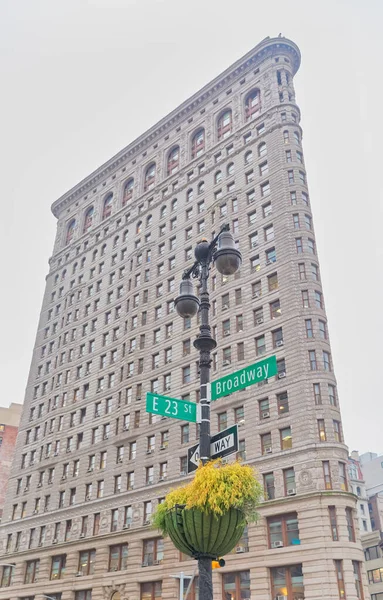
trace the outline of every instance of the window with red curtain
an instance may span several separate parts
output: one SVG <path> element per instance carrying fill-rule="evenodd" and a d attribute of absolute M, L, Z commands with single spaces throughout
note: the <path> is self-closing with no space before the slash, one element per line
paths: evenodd
<path fill-rule="evenodd" d="M 229 109 L 222 114 L 218 120 L 218 139 L 224 139 L 231 134 L 232 130 L 232 111 Z"/>

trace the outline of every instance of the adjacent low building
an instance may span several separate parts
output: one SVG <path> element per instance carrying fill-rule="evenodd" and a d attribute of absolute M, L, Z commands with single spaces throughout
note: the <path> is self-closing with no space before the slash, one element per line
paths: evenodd
<path fill-rule="evenodd" d="M 19 424 L 23 405 L 15 403 L 11 403 L 9 407 L 10 408 L 0 407 L 0 519 L 2 515 L 5 498 L 5 495 L 9 477 L 10 475 L 12 462 L 14 454 Z"/>

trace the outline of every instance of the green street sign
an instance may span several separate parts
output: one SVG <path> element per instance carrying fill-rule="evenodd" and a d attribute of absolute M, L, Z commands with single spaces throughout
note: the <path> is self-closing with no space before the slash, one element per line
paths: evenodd
<path fill-rule="evenodd" d="M 148 392 L 146 393 L 146 410 L 147 412 L 164 416 L 193 422 L 197 422 L 197 404 L 190 402 L 158 395 Z"/>
<path fill-rule="evenodd" d="M 276 356 L 272 356 L 268 358 L 230 374 L 212 382 L 211 383 L 211 400 L 215 400 L 222 397 L 266 379 L 277 374 L 277 363 Z"/>

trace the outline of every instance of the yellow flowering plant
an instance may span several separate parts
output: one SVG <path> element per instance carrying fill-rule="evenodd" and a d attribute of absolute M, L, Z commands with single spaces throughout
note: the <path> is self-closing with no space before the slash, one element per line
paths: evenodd
<path fill-rule="evenodd" d="M 159 504 L 153 516 L 153 526 L 162 531 L 163 534 L 167 534 L 166 516 L 170 510 L 178 506 L 182 506 L 186 509 L 196 509 L 206 514 L 212 514 L 218 518 L 234 507 L 243 514 L 244 521 L 249 522 L 255 521 L 257 517 L 256 508 L 260 501 L 263 491 L 262 487 L 256 478 L 254 469 L 247 465 L 243 465 L 238 462 L 223 464 L 221 458 L 199 466 L 192 481 L 186 485 L 172 490 L 166 495 L 164 502 Z"/>

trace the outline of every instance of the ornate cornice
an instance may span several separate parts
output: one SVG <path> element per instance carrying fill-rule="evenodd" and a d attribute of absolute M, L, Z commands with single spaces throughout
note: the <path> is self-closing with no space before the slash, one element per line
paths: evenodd
<path fill-rule="evenodd" d="M 283 37 L 273 38 L 267 37 L 248 53 L 237 61 L 212 81 L 187 100 L 138 138 L 118 153 L 74 187 L 54 202 L 51 208 L 54 215 L 58 218 L 61 210 L 90 190 L 106 177 L 116 172 L 118 168 L 128 160 L 132 159 L 140 152 L 144 150 L 170 129 L 187 118 L 190 114 L 220 93 L 222 89 L 240 76 L 245 74 L 265 57 L 281 49 L 288 52 L 291 56 L 294 75 L 300 66 L 300 51 L 295 43 Z"/>

